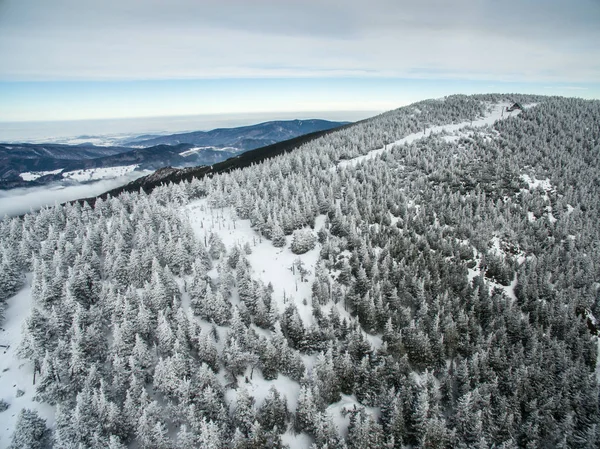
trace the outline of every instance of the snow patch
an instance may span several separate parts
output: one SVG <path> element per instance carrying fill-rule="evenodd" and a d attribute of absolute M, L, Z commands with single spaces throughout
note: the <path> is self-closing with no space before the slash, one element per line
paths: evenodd
<path fill-rule="evenodd" d="M 55 409 L 51 405 L 34 401 L 35 389 L 33 382 L 33 366 L 31 362 L 18 357 L 17 351 L 21 338 L 21 329 L 26 319 L 30 313 L 32 304 L 30 287 L 26 287 L 7 301 L 5 319 L 0 328 L 0 357 L 0 398 L 10 404 L 9 408 L 0 414 L 0 447 L 8 447 L 19 413 L 24 408 L 37 410 L 39 416 L 45 419 L 48 426 L 53 427 L 55 419 Z M 16 396 L 22 392 L 22 396 Z M 27 281 L 30 281 L 30 274 Z"/>
<path fill-rule="evenodd" d="M 49 175 L 56 174 L 60 173 L 63 169 L 62 168 L 50 171 L 28 172 L 21 173 L 19 176 L 25 181 L 33 181 L 43 176 Z"/>
<path fill-rule="evenodd" d="M 326 412 L 331 418 L 334 424 L 337 428 L 339 434 L 345 438 L 347 437 L 350 420 L 348 415 L 344 416 L 344 412 L 355 408 L 363 407 L 358 401 L 354 395 L 349 396 L 347 395 L 341 394 L 341 400 L 328 406 Z M 378 420 L 381 411 L 378 408 L 364 407 L 366 413 Z"/>
<path fill-rule="evenodd" d="M 289 431 L 282 435 L 282 444 L 289 446 L 290 449 L 307 449 L 311 446 L 313 442 L 312 438 L 305 433 L 296 434 L 291 431 Z"/>
<path fill-rule="evenodd" d="M 77 170 L 63 173 L 63 178 L 81 182 L 115 178 L 123 176 L 134 171 L 139 165 L 134 165 L 99 168 Z"/>
<path fill-rule="evenodd" d="M 291 300 L 294 302 L 305 325 L 310 325 L 313 321 L 311 304 L 312 292 L 312 285 L 315 274 L 315 268 L 319 260 L 320 244 L 317 244 L 313 250 L 301 255 L 293 254 L 289 248 L 292 237 L 286 235 L 286 245 L 282 248 L 275 248 L 270 241 L 261 236 L 251 227 L 250 220 L 240 220 L 231 207 L 212 209 L 205 198 L 186 205 L 186 210 L 192 226 L 197 237 L 202 241 L 208 241 L 211 232 L 219 235 L 228 250 L 237 245 L 243 246 L 248 242 L 252 249 L 252 253 L 246 256 L 252 268 L 252 277 L 260 279 L 265 285 L 272 284 L 274 290 L 273 297 L 279 312 L 283 312 Z M 315 222 L 315 232 L 325 224 L 325 216 L 318 216 Z M 302 277 L 295 266 L 300 260 L 307 273 Z"/>
<path fill-rule="evenodd" d="M 533 178 L 526 174 L 522 174 L 520 177 L 524 182 L 528 184 L 530 190 L 534 190 L 538 188 L 541 188 L 546 191 L 552 191 L 552 186 L 549 179 L 541 180 Z"/>

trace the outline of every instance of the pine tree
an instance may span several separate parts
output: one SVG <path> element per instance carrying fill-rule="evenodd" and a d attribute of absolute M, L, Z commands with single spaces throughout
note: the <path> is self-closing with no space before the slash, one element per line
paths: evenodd
<path fill-rule="evenodd" d="M 295 430 L 299 432 L 305 431 L 312 434 L 315 430 L 314 421 L 313 421 L 318 411 L 315 402 L 312 391 L 309 387 L 301 386 L 299 394 L 297 408 L 294 423 Z"/>
<path fill-rule="evenodd" d="M 51 447 L 50 440 L 50 432 L 46 425 L 46 421 L 38 416 L 37 411 L 28 409 L 22 409 L 18 416 L 14 431 L 12 435 L 10 449 L 43 449 Z"/>
<path fill-rule="evenodd" d="M 274 246 L 278 248 L 284 247 L 286 244 L 285 234 L 284 234 L 283 230 L 277 221 L 275 221 L 271 231 L 271 239 L 273 246 Z"/>
<path fill-rule="evenodd" d="M 280 395 L 279 391 L 272 385 L 263 403 L 257 412 L 257 418 L 263 428 L 269 431 L 277 428 L 279 432 L 283 431 L 286 427 L 286 423 L 288 418 L 288 414 L 287 401 L 285 396 Z"/>
<path fill-rule="evenodd" d="M 255 418 L 255 414 L 253 409 L 254 399 L 245 388 L 238 389 L 236 404 L 233 414 L 233 425 L 241 431 L 245 436 L 249 437 Z"/>

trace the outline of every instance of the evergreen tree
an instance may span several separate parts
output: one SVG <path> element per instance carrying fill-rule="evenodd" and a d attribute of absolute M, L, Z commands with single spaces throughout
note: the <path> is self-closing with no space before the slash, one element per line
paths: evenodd
<path fill-rule="evenodd" d="M 13 434 L 12 435 L 10 449 L 43 449 L 51 447 L 51 443 L 50 430 L 47 428 L 45 420 L 39 417 L 37 411 L 28 409 L 22 409 L 19 413 Z"/>

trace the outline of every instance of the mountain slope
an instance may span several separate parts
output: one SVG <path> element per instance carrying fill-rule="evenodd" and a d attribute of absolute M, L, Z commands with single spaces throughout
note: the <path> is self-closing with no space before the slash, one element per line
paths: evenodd
<path fill-rule="evenodd" d="M 274 157 L 258 152 L 254 164 L 241 168 L 233 165 L 178 184 L 166 183 L 97 200 L 93 206 L 73 202 L 0 223 L 0 301 L 5 302 L 8 324 L 0 329 L 0 339 L 9 347 L 0 362 L 0 395 L 8 409 L 1 413 L 0 445 L 8 446 L 13 430 L 17 441 L 33 442 L 51 436 L 58 447 L 127 447 L 294 448 L 403 449 L 408 447 L 467 448 L 597 447 L 600 443 L 598 331 L 600 276 L 600 182 L 600 101 L 532 96 L 479 95 L 421 102 L 327 134 Z M 498 108 L 512 99 L 525 105 L 524 112 L 508 114 Z"/>

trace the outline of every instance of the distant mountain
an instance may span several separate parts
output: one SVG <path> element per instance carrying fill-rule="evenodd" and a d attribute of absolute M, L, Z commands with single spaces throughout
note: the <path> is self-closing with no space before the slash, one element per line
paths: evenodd
<path fill-rule="evenodd" d="M 63 168 L 74 161 L 88 160 L 110 156 L 131 151 L 129 147 L 102 147 L 91 145 L 79 145 L 75 146 L 58 144 L 39 144 L 17 143 L 15 144 L 0 144 L 0 180 L 19 179 L 20 173 L 34 171 L 48 171 Z"/>
<path fill-rule="evenodd" d="M 55 144 L 0 144 L 0 189 L 7 189 L 45 184 L 63 180 L 63 173 L 78 171 L 91 171 L 101 168 L 130 166 L 139 170 L 156 170 L 164 166 L 189 167 L 215 164 L 241 154 L 247 151 L 316 132 L 326 131 L 344 125 L 345 123 L 311 119 L 307 120 L 276 121 L 235 128 L 226 128 L 167 136 L 141 136 L 128 142 L 122 146 L 107 147 L 90 144 L 69 145 Z M 97 179 L 92 175 L 82 177 L 89 181 Z M 67 182 L 74 182 L 72 176 Z"/>
<path fill-rule="evenodd" d="M 147 147 L 157 145 L 168 145 L 189 144 L 205 148 L 222 149 L 220 148 L 234 149 L 238 151 L 246 151 L 262 147 L 303 135 L 314 132 L 327 130 L 347 124 L 347 122 L 337 122 L 315 119 L 307 120 L 271 121 L 255 125 L 232 128 L 221 128 L 210 131 L 199 131 L 160 136 L 150 136 L 146 135 L 123 141 L 124 145 Z"/>

